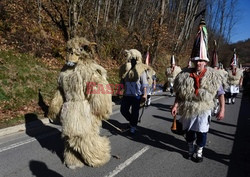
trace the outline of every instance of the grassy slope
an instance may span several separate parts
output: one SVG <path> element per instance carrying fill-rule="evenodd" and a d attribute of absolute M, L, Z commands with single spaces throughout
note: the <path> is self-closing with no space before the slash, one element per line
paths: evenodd
<path fill-rule="evenodd" d="M 56 87 L 56 82 L 59 70 L 60 69 L 52 69 L 47 65 L 36 59 L 28 55 L 22 54 L 17 54 L 12 51 L 0 51 L 0 128 L 1 128 L 25 122 L 24 121 L 25 114 L 32 113 L 39 115 L 43 113 L 38 104 L 38 90 L 41 89 L 45 102 L 51 100 L 50 96 L 54 91 Z"/>
<path fill-rule="evenodd" d="M 48 105 L 52 97 L 57 86 L 57 78 L 64 61 L 63 60 L 57 61 L 60 59 L 54 59 L 56 62 L 45 61 L 42 59 L 35 58 L 30 55 L 23 54 L 17 53 L 13 51 L 0 51 L 0 128 L 8 127 L 19 124 L 25 122 L 25 115 L 34 114 L 41 117 L 45 114 L 38 104 L 39 99 L 38 94 L 40 89 L 43 97 L 44 102 Z M 119 65 L 111 60 L 106 60 L 106 62 L 101 64 L 108 72 L 108 82 L 114 84 L 119 83 L 118 73 L 119 71 Z M 159 62 L 159 66 L 157 66 L 156 71 L 163 71 L 162 73 L 158 72 L 157 73 L 161 83 L 164 83 L 164 60 L 161 62 Z"/>

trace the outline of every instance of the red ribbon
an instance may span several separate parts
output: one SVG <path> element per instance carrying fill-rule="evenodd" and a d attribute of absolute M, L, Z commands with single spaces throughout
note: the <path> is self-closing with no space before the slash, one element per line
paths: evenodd
<path fill-rule="evenodd" d="M 201 79 L 204 75 L 207 70 L 206 68 L 204 69 L 203 70 L 198 76 L 196 73 L 190 73 L 190 77 L 194 78 L 194 82 L 195 81 L 194 83 L 195 93 L 196 97 L 198 94 L 198 90 L 200 87 L 200 81 Z"/>

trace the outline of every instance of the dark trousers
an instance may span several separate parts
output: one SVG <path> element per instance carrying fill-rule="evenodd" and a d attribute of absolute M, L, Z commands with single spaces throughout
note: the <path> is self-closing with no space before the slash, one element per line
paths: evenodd
<path fill-rule="evenodd" d="M 138 122 L 139 115 L 140 103 L 140 96 L 136 97 L 132 96 L 123 96 L 120 109 L 121 114 L 125 117 L 128 122 L 129 120 L 129 122 L 131 126 L 136 126 Z M 131 107 L 131 112 L 130 110 Z"/>
<path fill-rule="evenodd" d="M 200 147 L 204 147 L 206 144 L 207 137 L 207 133 L 196 132 L 191 130 L 187 132 L 186 135 L 186 140 L 189 144 L 190 143 L 196 140 L 196 144 Z"/>
<path fill-rule="evenodd" d="M 226 92 L 225 97 L 228 98 L 236 98 L 237 94 L 237 93 L 230 94 L 232 93 L 230 92 Z"/>
<path fill-rule="evenodd" d="M 173 87 L 170 87 L 170 93 L 173 94 Z"/>

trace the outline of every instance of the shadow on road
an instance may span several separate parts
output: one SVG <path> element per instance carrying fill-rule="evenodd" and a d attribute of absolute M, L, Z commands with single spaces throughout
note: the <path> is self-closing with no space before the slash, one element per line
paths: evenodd
<path fill-rule="evenodd" d="M 45 163 L 37 161 L 31 160 L 29 164 L 30 168 L 31 172 L 32 170 L 32 175 L 36 176 L 37 177 L 64 177 L 58 173 L 54 171 L 49 169 Z"/>
<path fill-rule="evenodd" d="M 242 97 L 241 106 L 238 118 L 238 123 L 236 132 L 235 139 L 231 156 L 229 166 L 227 177 L 233 177 L 237 176 L 242 177 L 249 177 L 250 175 L 250 108 L 250 101 L 247 95 L 244 94 Z"/>
<path fill-rule="evenodd" d="M 211 120 L 212 123 L 223 125 L 232 127 L 236 127 L 236 125 L 223 122 L 215 121 L 216 120 Z"/>
<path fill-rule="evenodd" d="M 171 106 L 173 105 L 169 105 L 158 103 L 151 103 L 150 107 L 151 106 L 152 107 L 156 107 L 158 110 L 163 111 L 171 112 Z"/>
<path fill-rule="evenodd" d="M 134 141 L 138 142 L 158 148 L 164 149 L 172 152 L 176 152 L 179 153 L 185 158 L 187 154 L 187 145 L 184 137 L 182 138 L 181 136 L 177 137 L 175 137 L 179 135 L 173 135 L 170 131 L 170 126 L 169 129 L 169 134 L 167 133 L 157 131 L 143 127 L 138 126 L 139 131 L 136 135 L 132 136 L 131 135 L 128 131 L 121 132 L 116 129 L 105 122 L 103 122 L 103 128 L 107 130 L 113 135 L 118 135 L 129 138 L 130 139 Z M 208 148 L 204 148 L 204 156 L 209 159 L 216 161 L 229 166 L 229 163 L 230 155 L 226 154 L 221 154 L 214 151 Z M 221 137 L 231 140 L 234 140 L 234 135 L 212 129 L 211 128 L 209 133 L 211 133 Z M 127 123 L 121 123 L 116 120 L 110 119 L 111 120 L 107 120 L 116 127 L 118 127 L 122 130 L 126 130 L 128 125 Z M 161 104 L 156 103 L 158 104 L 153 104 L 150 106 L 155 106 L 158 110 L 170 112 L 171 110 L 171 105 Z M 172 122 L 173 118 L 164 117 L 156 115 L 151 115 L 155 118 L 164 120 L 168 122 Z M 228 126 L 236 126 L 234 125 L 228 124 L 221 122 L 215 122 L 221 124 Z"/>
<path fill-rule="evenodd" d="M 187 147 L 186 142 L 175 137 L 169 134 L 163 133 L 150 129 L 138 126 L 138 128 L 139 132 L 135 135 L 131 135 L 128 131 L 121 132 L 116 129 L 105 122 L 103 122 L 103 128 L 108 130 L 108 131 L 114 135 L 118 135 L 123 136 L 137 142 L 140 142 L 147 145 L 158 148 L 170 151 L 179 153 L 183 156 L 185 157 L 187 153 Z M 123 130 L 127 130 L 126 129 L 128 125 L 127 123 L 123 123 L 123 124 L 115 120 L 111 119 L 108 121 L 115 126 L 118 127 Z"/>
<path fill-rule="evenodd" d="M 29 113 L 25 115 L 25 120 L 26 134 L 30 136 L 31 137 L 33 137 L 40 143 L 41 147 L 45 148 L 52 152 L 52 153 L 56 153 L 62 162 L 63 160 L 63 149 L 64 147 L 63 142 L 61 138 L 61 132 L 57 129 L 46 125 L 39 119 L 38 119 L 37 115 L 32 113 Z"/>
<path fill-rule="evenodd" d="M 209 131 L 209 133 L 217 136 L 222 138 L 234 141 L 235 140 L 234 136 L 236 136 L 234 134 L 226 133 L 222 131 L 220 131 L 210 128 Z"/>

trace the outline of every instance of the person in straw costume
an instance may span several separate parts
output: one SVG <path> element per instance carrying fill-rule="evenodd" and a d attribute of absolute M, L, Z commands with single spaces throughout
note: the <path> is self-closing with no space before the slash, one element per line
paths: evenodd
<path fill-rule="evenodd" d="M 234 53 L 231 62 L 231 67 L 228 71 L 228 87 L 225 89 L 226 93 L 226 103 L 229 104 L 233 104 L 235 103 L 235 99 L 237 95 L 239 92 L 239 88 L 242 87 L 243 77 L 243 70 L 239 68 L 238 67 L 238 59 L 236 53 L 236 49 L 234 49 Z"/>
<path fill-rule="evenodd" d="M 166 70 L 165 74 L 167 78 L 167 90 L 169 90 L 172 97 L 174 93 L 173 91 L 173 88 L 174 80 L 179 73 L 181 72 L 181 68 L 180 67 L 176 65 L 175 60 L 174 54 L 173 56 L 172 54 L 171 61 L 171 67 L 168 67 Z"/>
<path fill-rule="evenodd" d="M 96 44 L 87 40 L 85 37 L 75 37 L 67 41 L 67 50 L 66 63 L 61 70 L 58 79 L 58 86 L 55 94 L 50 104 L 48 117 L 53 121 L 59 119 L 62 125 L 62 137 L 64 141 L 64 163 L 68 168 L 73 169 L 83 167 L 84 164 L 93 167 L 99 167 L 105 164 L 109 161 L 111 156 L 110 154 L 111 148 L 109 139 L 104 136 L 100 136 L 100 129 L 102 124 L 102 120 L 108 120 L 112 112 L 112 95 L 107 93 L 93 94 L 91 88 L 92 83 L 95 87 L 108 85 L 107 76 L 107 71 L 95 61 L 95 52 L 94 48 Z"/>
<path fill-rule="evenodd" d="M 140 52 L 136 49 L 131 49 L 129 50 L 125 50 L 125 54 L 127 59 L 126 63 L 121 66 L 120 68 L 120 72 L 121 82 L 124 86 L 124 90 L 123 97 L 121 103 L 120 111 L 121 113 L 129 123 L 130 128 L 130 132 L 133 136 L 136 133 L 139 116 L 139 111 L 141 103 L 141 102 L 145 103 L 147 99 L 147 95 L 148 83 L 146 71 L 149 67 L 149 66 L 143 63 L 142 62 L 142 57 L 141 52 Z"/>
<path fill-rule="evenodd" d="M 176 96 L 175 101 L 172 107 L 172 115 L 176 116 L 178 112 L 181 117 L 179 120 L 182 124 L 183 130 L 186 130 L 186 134 L 185 138 L 188 145 L 188 159 L 193 159 L 197 162 L 203 162 L 203 148 L 205 147 L 207 138 L 207 133 L 209 129 L 209 125 L 211 120 L 211 111 L 214 106 L 214 99 L 217 94 L 219 101 L 220 105 L 220 109 L 216 117 L 219 121 L 224 118 L 225 105 L 224 102 L 224 92 L 222 87 L 223 81 L 223 76 L 216 70 L 210 67 L 206 66 L 209 61 L 207 54 L 207 32 L 204 19 L 202 18 L 199 25 L 199 29 L 195 40 L 191 56 L 191 60 L 194 64 L 194 68 L 185 68 L 176 78 L 174 84 L 174 91 L 176 92 Z M 194 147 L 196 142 L 196 148 Z"/>

